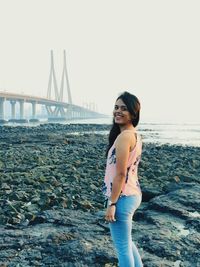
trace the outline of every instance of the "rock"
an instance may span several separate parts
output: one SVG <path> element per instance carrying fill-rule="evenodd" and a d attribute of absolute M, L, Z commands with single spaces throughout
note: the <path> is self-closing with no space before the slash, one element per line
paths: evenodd
<path fill-rule="evenodd" d="M 10 186 L 6 183 L 2 183 L 1 188 L 2 189 L 6 190 L 10 190 Z"/>

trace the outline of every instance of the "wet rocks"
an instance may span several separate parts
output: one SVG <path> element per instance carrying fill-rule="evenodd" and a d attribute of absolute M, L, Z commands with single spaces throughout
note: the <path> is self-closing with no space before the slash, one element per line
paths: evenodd
<path fill-rule="evenodd" d="M 158 256 L 162 259 L 165 258 L 172 263 L 174 263 L 179 260 L 181 264 L 180 266 L 196 266 L 200 263 L 199 258 L 199 251 L 198 247 L 200 242 L 200 235 L 198 231 L 196 231 L 197 224 L 195 222 L 200 222 L 199 201 L 200 189 L 200 185 L 192 185 L 184 184 L 180 187 L 164 195 L 164 194 L 154 198 L 145 206 L 138 211 L 135 217 L 135 221 L 139 222 L 138 227 L 143 231 L 146 229 L 146 234 L 140 234 L 139 241 L 145 251 L 154 255 Z M 183 264 L 183 260 L 191 263 L 188 265 Z M 146 255 L 144 255 L 144 260 L 145 262 Z M 190 200 L 194 197 L 194 201 Z M 148 230 L 146 227 L 148 223 Z"/>
<path fill-rule="evenodd" d="M 14 127 L 6 126 L 0 127 L 0 264 L 6 266 L 107 266 L 117 266 L 116 256 L 110 238 L 108 225 L 104 222 L 103 199 L 101 190 L 105 167 L 105 152 L 107 141 L 107 136 L 98 133 L 98 131 L 108 131 L 109 125 L 72 125 L 50 124 L 33 127 Z M 136 213 L 133 228 L 133 236 L 143 258 L 144 266 L 151 267 L 171 266 L 186 267 L 192 266 L 197 267 L 199 263 L 199 245 L 200 213 L 199 209 L 200 189 L 200 157 L 199 148 L 163 145 L 155 145 L 145 143 L 139 171 L 140 181 L 143 192 L 143 203 Z"/>
<path fill-rule="evenodd" d="M 1 260 L 6 264 L 10 264 L 8 260 L 13 254 L 13 250 L 17 251 L 14 258 L 13 256 L 11 267 L 20 262 L 24 266 L 33 266 L 30 264 L 36 264 L 37 261 L 40 266 L 89 266 L 89 264 L 95 266 L 103 266 L 110 263 L 116 263 L 116 258 L 112 248 L 112 246 L 108 236 L 104 236 L 104 229 L 97 222 L 103 219 L 97 216 L 97 215 L 81 211 L 82 210 L 76 211 L 66 209 L 61 211 L 46 211 L 37 216 L 43 219 L 37 220 L 37 224 L 18 230 L 8 229 L 2 226 L 0 229 L 0 240 L 6 244 L 4 247 L 8 248 L 12 242 L 12 250 L 8 250 L 6 254 L 5 252 L 0 250 Z"/>
<path fill-rule="evenodd" d="M 171 186 L 170 190 L 185 182 L 191 183 L 194 182 L 198 184 L 200 183 L 200 164 L 196 163 L 200 161 L 200 148 L 196 147 L 171 146 L 167 145 L 162 145 L 144 144 L 141 164 L 140 165 L 139 174 L 141 177 L 141 182 L 143 194 L 143 201 L 148 201 L 152 198 L 161 194 L 168 192 L 170 186 Z M 194 162 L 196 162 L 195 168 L 193 166 Z"/>

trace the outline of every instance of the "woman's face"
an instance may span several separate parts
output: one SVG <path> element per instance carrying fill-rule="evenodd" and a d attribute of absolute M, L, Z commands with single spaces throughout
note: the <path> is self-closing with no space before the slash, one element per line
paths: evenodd
<path fill-rule="evenodd" d="M 127 108 L 127 107 L 123 101 L 121 100 L 123 99 L 118 99 L 115 103 L 114 109 L 113 112 L 114 119 L 115 123 L 122 125 L 131 124 L 132 124 L 132 120 L 131 115 Z"/>

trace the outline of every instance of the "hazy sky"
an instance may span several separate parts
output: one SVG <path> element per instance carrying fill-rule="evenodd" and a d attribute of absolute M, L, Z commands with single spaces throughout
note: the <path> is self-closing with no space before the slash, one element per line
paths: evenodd
<path fill-rule="evenodd" d="M 0 90 L 34 95 L 46 97 L 50 65 L 50 49 L 54 51 L 55 68 L 57 75 L 58 83 L 60 84 L 63 60 L 62 55 L 64 49 L 66 50 L 68 71 L 73 102 L 80 105 L 84 102 L 95 102 L 101 112 L 111 114 L 115 99 L 121 91 L 127 90 L 138 96 L 142 104 L 142 120 L 153 120 L 176 122 L 200 122 L 200 40 L 199 36 L 200 28 L 200 0 L 143 0 L 139 1 L 129 0 L 24 0 L 0 0 Z"/>

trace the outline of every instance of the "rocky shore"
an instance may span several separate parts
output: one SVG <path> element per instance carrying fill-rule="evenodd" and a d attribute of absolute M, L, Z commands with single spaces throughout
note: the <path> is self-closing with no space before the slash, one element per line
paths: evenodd
<path fill-rule="evenodd" d="M 35 127 L 20 127 L 0 126 L 0 267 L 56 266 L 63 267 L 85 267 L 89 266 L 104 267 L 117 266 L 117 259 L 110 238 L 108 226 L 104 220 L 103 197 L 101 191 L 105 167 L 105 151 L 108 137 L 100 132 L 109 130 L 109 125 L 77 125 L 45 124 Z M 135 214 L 133 226 L 133 239 L 139 248 L 145 267 L 200 267 L 200 148 L 177 146 L 148 144 L 144 143 L 142 159 L 139 170 L 140 181 L 143 193 L 143 203 Z"/>

